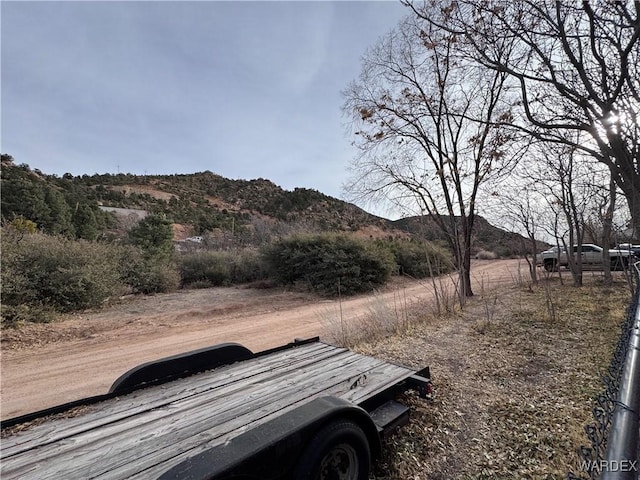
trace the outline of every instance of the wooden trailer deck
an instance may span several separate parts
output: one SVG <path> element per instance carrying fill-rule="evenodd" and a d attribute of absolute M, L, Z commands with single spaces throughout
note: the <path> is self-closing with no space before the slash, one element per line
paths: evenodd
<path fill-rule="evenodd" d="M 339 397 L 357 405 L 413 375 L 412 370 L 319 342 L 314 342 L 219 368 L 165 384 L 151 387 L 85 407 L 75 416 L 68 418 L 55 418 L 3 439 L 1 445 L 0 477 L 4 480 L 15 479 L 143 479 L 157 478 L 164 472 L 188 458 L 224 443 L 246 431 L 315 398 L 329 395 Z"/>

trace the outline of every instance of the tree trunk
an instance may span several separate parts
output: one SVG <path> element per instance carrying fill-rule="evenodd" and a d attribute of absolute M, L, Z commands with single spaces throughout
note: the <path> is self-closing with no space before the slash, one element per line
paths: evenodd
<path fill-rule="evenodd" d="M 630 239 L 635 242 L 636 241 L 640 241 L 640 185 L 637 189 L 633 188 L 629 191 L 624 193 L 628 203 L 629 208 L 631 215 L 631 222 L 630 229 L 631 227 Z"/>
<path fill-rule="evenodd" d="M 470 273 L 471 261 L 471 243 L 472 231 L 475 218 L 475 212 L 471 212 L 468 216 L 461 218 L 462 222 L 463 237 L 462 248 L 462 257 L 461 268 L 460 268 L 462 276 L 462 290 L 461 292 L 464 297 L 472 297 L 473 293 L 471 283 Z"/>
<path fill-rule="evenodd" d="M 464 255 L 462 269 L 461 267 L 462 283 L 462 294 L 466 297 L 471 297 L 474 295 L 472 289 L 470 274 L 471 253 L 470 249 L 467 249 Z"/>
<path fill-rule="evenodd" d="M 537 248 L 537 243 L 535 238 L 532 236 L 529 238 L 530 242 L 532 259 L 529 265 L 530 274 L 533 285 L 537 285 L 538 281 L 537 272 L 536 260 Z"/>
<path fill-rule="evenodd" d="M 611 177 L 609 195 L 609 203 L 603 219 L 602 243 L 603 251 L 603 256 L 602 263 L 603 261 L 604 281 L 605 285 L 610 286 L 613 284 L 613 280 L 611 270 L 611 263 L 609 251 L 610 247 L 610 241 L 613 223 L 613 216 L 615 208 L 616 198 L 616 186 L 613 179 Z"/>

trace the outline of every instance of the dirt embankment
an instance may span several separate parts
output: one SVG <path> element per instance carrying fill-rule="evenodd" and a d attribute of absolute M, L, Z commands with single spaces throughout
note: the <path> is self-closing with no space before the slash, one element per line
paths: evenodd
<path fill-rule="evenodd" d="M 70 316 L 62 321 L 47 325 L 28 325 L 19 330 L 3 332 L 1 375 L 1 417 L 5 419 L 84 397 L 105 393 L 116 378 L 129 369 L 148 361 L 224 342 L 239 342 L 255 352 L 287 343 L 298 337 L 324 336 L 326 332 L 322 319 L 338 310 L 338 302 L 320 299 L 310 294 L 290 292 L 236 288 L 214 288 L 130 299 L 103 311 Z M 395 301 L 401 289 L 403 302 L 428 301 L 433 298 L 433 288 L 429 282 L 402 282 L 378 294 L 343 299 L 339 306 L 342 318 L 347 321 L 370 312 L 371 301 Z M 518 271 L 518 260 L 500 260 L 474 262 L 472 273 L 476 289 L 514 282 Z"/>

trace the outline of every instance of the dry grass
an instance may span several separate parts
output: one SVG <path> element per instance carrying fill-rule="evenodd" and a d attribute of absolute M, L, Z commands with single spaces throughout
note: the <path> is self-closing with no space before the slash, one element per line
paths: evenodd
<path fill-rule="evenodd" d="M 348 348 L 355 346 L 364 342 L 384 338 L 390 335 L 401 335 L 408 331 L 410 325 L 423 320 L 418 305 L 407 300 L 406 296 L 400 290 L 394 293 L 393 300 L 389 302 L 379 295 L 374 296 L 367 306 L 367 313 L 355 318 L 345 318 L 340 302 L 329 307 L 319 314 L 320 320 L 323 325 L 323 339 L 335 345 Z"/>
<path fill-rule="evenodd" d="M 448 319 L 457 314 L 460 309 L 459 302 L 457 277 L 451 274 L 423 280 L 424 288 L 433 291 L 433 301 L 408 298 L 402 281 L 386 290 L 392 292 L 394 297 L 390 300 L 380 293 L 374 295 L 368 303 L 366 313 L 355 317 L 343 313 L 341 298 L 317 314 L 323 327 L 322 339 L 338 346 L 349 348 L 393 335 L 403 335 L 416 325 Z"/>
<path fill-rule="evenodd" d="M 602 287 L 600 278 L 593 276 L 581 290 L 562 284 L 554 277 L 549 286 L 516 286 L 498 291 L 484 291 L 469 302 L 464 311 L 445 318 L 431 318 L 421 322 L 420 311 L 427 312 L 427 307 L 414 306 L 403 317 L 403 329 L 386 329 L 387 336 L 375 335 L 367 341 L 361 338 L 354 350 L 416 368 L 431 366 L 435 391 L 433 401 L 421 400 L 409 392 L 404 399 L 412 408 L 412 421 L 400 433 L 388 440 L 376 479 L 546 479 L 565 478 L 569 470 L 579 473 L 577 449 L 587 442 L 583 427 L 592 421 L 593 398 L 602 388 L 600 380 L 608 365 L 631 296 L 623 278 L 611 288 Z M 556 306 L 551 318 L 548 306 L 550 301 Z"/>

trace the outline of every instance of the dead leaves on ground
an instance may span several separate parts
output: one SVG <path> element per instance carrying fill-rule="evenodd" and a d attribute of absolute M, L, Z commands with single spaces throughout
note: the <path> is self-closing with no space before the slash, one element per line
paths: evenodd
<path fill-rule="evenodd" d="M 422 400 L 411 392 L 403 399 L 412 408 L 412 421 L 396 435 L 385 441 L 384 455 L 374 478 L 399 480 L 416 479 L 474 479 L 545 479 L 566 478 L 567 472 L 578 469 L 577 449 L 588 442 L 583 427 L 593 421 L 591 413 L 595 395 L 602 390 L 601 378 L 609 364 L 630 297 L 624 283 L 613 289 L 601 287 L 595 278 L 592 283 L 579 289 L 564 285 L 553 285 L 553 299 L 557 317 L 553 323 L 546 314 L 549 295 L 541 285 L 532 295 L 513 288 L 499 292 L 498 310 L 488 319 L 482 297 L 474 298 L 462 315 L 447 322 L 430 322 L 415 326 L 402 336 L 396 336 L 357 347 L 358 351 L 417 368 L 430 365 L 435 389 L 433 400 Z"/>

